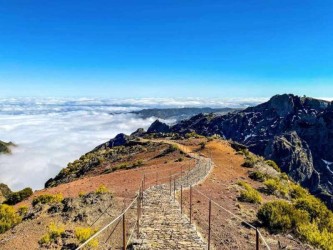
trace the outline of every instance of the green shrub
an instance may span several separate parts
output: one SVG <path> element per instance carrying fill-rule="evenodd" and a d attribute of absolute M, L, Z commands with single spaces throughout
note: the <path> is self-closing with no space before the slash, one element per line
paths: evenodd
<path fill-rule="evenodd" d="M 250 172 L 249 175 L 250 178 L 254 180 L 262 182 L 266 180 L 266 176 L 265 174 L 258 171 L 253 171 L 255 172 Z"/>
<path fill-rule="evenodd" d="M 243 202 L 256 203 L 261 203 L 262 201 L 262 197 L 261 197 L 259 192 L 253 188 L 248 184 L 244 182 L 239 182 L 238 184 L 244 188 L 246 190 L 242 190 L 238 199 Z"/>
<path fill-rule="evenodd" d="M 266 161 L 265 162 L 265 163 L 275 169 L 276 171 L 281 172 L 281 170 L 277 164 L 272 160 L 268 160 Z"/>
<path fill-rule="evenodd" d="M 297 184 L 292 184 L 290 185 L 290 189 L 289 193 L 291 198 L 296 199 L 305 197 L 309 195 L 309 192 L 305 189 L 304 188 Z"/>
<path fill-rule="evenodd" d="M 26 206 L 20 206 L 17 211 L 20 216 L 23 217 L 28 213 L 28 207 Z"/>
<path fill-rule="evenodd" d="M 57 225 L 53 222 L 51 222 L 51 223 L 48 227 L 48 232 L 44 235 L 42 237 L 39 241 L 39 244 L 42 245 L 48 245 L 52 242 L 55 242 L 57 238 L 58 238 L 64 235 L 65 231 L 64 226 L 62 225 Z"/>
<path fill-rule="evenodd" d="M 282 232 L 286 232 L 289 230 L 297 228 L 297 226 L 301 224 L 309 221 L 309 217 L 308 213 L 295 209 L 293 205 L 285 201 L 280 200 L 278 201 L 268 202 L 261 206 L 257 214 L 258 219 L 262 222 L 262 224 L 268 228 L 271 232 L 275 233 Z"/>
<path fill-rule="evenodd" d="M 16 225 L 21 222 L 21 217 L 18 215 L 13 207 L 5 204 L 1 204 L 3 205 L 0 205 L 0 233 L 3 233 Z"/>
<path fill-rule="evenodd" d="M 62 194 L 53 194 L 55 195 L 49 194 L 43 194 L 38 196 L 33 199 L 32 204 L 34 206 L 40 203 L 41 204 L 58 203 L 62 202 L 63 198 Z"/>
<path fill-rule="evenodd" d="M 29 197 L 33 194 L 33 192 L 31 188 L 26 188 L 22 190 L 17 192 L 14 192 L 8 195 L 7 199 L 5 203 L 9 205 L 14 205 L 20 202 Z"/>
<path fill-rule="evenodd" d="M 200 149 L 203 149 L 201 150 L 205 149 L 206 145 L 206 143 L 204 142 L 202 142 L 198 145 L 200 145 Z"/>
<path fill-rule="evenodd" d="M 81 244 L 85 242 L 87 240 L 93 235 L 96 233 L 96 230 L 94 230 L 90 228 L 78 227 L 79 228 L 75 228 L 75 235 L 78 240 Z M 97 239 L 93 239 L 86 245 L 90 248 L 94 248 L 98 247 L 98 241 Z"/>
<path fill-rule="evenodd" d="M 170 153 L 178 150 L 178 147 L 176 145 L 172 144 L 171 143 L 166 151 L 168 153 Z"/>
<path fill-rule="evenodd" d="M 297 228 L 297 233 L 301 239 L 302 240 L 307 242 L 316 247 L 323 249 L 332 250 L 333 248 L 332 244 L 333 238 L 333 233 L 327 232 L 326 230 L 322 231 L 319 230 L 317 225 L 314 223 L 310 223 L 312 224 L 300 224 Z"/>
<path fill-rule="evenodd" d="M 305 211 L 309 214 L 311 222 L 317 222 L 318 226 L 320 229 L 324 229 L 324 228 L 332 232 L 333 232 L 333 215 L 331 211 L 329 211 L 325 204 L 315 197 L 314 197 L 310 195 L 308 196 L 303 198 L 295 199 L 294 204 L 295 208 L 301 210 Z"/>
<path fill-rule="evenodd" d="M 269 179 L 264 182 L 264 183 L 266 187 L 267 191 L 269 194 L 273 194 L 280 195 L 280 196 L 285 197 L 289 194 L 289 190 L 288 183 L 286 183 L 278 179 L 272 178 Z"/>
<path fill-rule="evenodd" d="M 279 188 L 279 181 L 275 179 L 269 179 L 265 181 L 264 184 L 266 187 L 268 193 L 270 194 L 274 194 Z"/>
<path fill-rule="evenodd" d="M 143 165 L 143 160 L 137 160 L 134 164 L 133 162 L 132 168 L 138 167 Z"/>
<path fill-rule="evenodd" d="M 190 132 L 185 134 L 185 138 L 189 139 L 190 138 L 203 138 L 203 136 L 198 134 L 197 133 L 193 131 L 194 132 Z"/>
<path fill-rule="evenodd" d="M 250 154 L 246 157 L 245 161 L 242 165 L 243 167 L 252 168 L 253 168 L 258 161 L 257 157 L 252 154 Z"/>

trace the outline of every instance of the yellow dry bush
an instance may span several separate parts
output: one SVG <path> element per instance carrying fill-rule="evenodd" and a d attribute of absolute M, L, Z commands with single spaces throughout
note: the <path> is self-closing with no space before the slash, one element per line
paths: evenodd
<path fill-rule="evenodd" d="M 1 204 L 3 205 L 0 205 L 0 234 L 15 226 L 16 225 L 21 222 L 21 217 L 18 215 L 13 207 L 5 204 Z"/>
<path fill-rule="evenodd" d="M 63 198 L 62 194 L 53 194 L 55 195 L 49 194 L 44 194 L 39 196 L 38 196 L 33 199 L 32 204 L 34 207 L 37 204 L 43 204 L 56 203 L 60 203 L 63 199 Z"/>
<path fill-rule="evenodd" d="M 95 193 L 98 194 L 102 194 L 109 193 L 109 191 L 106 186 L 102 184 L 102 185 L 99 186 Z"/>
<path fill-rule="evenodd" d="M 47 245 L 54 241 L 59 237 L 63 236 L 65 232 L 65 229 L 63 225 L 58 225 L 53 222 L 51 222 L 51 223 L 48 227 L 48 232 L 39 240 L 39 244 L 43 245 Z"/>
<path fill-rule="evenodd" d="M 248 184 L 244 182 L 239 182 L 238 184 L 244 188 L 246 190 L 242 190 L 238 199 L 243 202 L 256 203 L 260 203 L 262 202 L 262 198 L 259 192 L 253 188 Z"/>
<path fill-rule="evenodd" d="M 87 241 L 90 237 L 96 233 L 96 230 L 92 229 L 93 228 L 77 227 L 79 228 L 75 228 L 75 235 L 78 240 L 81 244 Z M 92 240 L 88 242 L 87 246 L 90 248 L 94 248 L 98 247 L 98 240 L 96 239 L 92 239 Z"/>

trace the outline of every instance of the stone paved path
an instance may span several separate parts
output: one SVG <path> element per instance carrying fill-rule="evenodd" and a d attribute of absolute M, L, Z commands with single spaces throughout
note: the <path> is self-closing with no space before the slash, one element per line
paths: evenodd
<path fill-rule="evenodd" d="M 155 186 L 144 192 L 144 202 L 143 213 L 140 224 L 140 238 L 132 240 L 132 244 L 131 248 L 136 250 L 157 249 L 157 250 L 161 249 L 165 250 L 170 249 L 177 249 L 202 250 L 207 248 L 207 244 L 198 234 L 193 224 L 192 226 L 184 215 L 181 215 L 180 204 L 170 196 L 170 186 L 166 184 Z M 179 189 L 181 184 L 184 188 L 196 184 L 204 179 L 210 171 L 211 165 L 208 159 L 200 157 L 196 155 L 191 155 L 198 160 L 197 161 L 196 166 L 180 179 L 179 177 L 176 181 L 176 189 Z"/>

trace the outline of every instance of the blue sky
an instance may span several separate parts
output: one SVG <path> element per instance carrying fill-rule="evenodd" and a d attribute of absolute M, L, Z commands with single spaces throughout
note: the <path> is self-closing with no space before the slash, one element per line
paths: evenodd
<path fill-rule="evenodd" d="M 149 1 L 107 0 L 83 1 L 0 0 L 0 96 L 89 96 L 119 98 L 136 97 L 205 97 L 209 98 L 238 97 L 265 97 L 284 92 L 320 97 L 333 97 L 333 1 L 329 0 L 312 1 L 307 0 L 229 1 L 190 0 L 174 1 L 155 0 Z"/>

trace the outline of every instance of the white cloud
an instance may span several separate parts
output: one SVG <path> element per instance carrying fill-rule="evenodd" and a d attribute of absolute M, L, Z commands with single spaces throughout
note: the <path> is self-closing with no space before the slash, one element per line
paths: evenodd
<path fill-rule="evenodd" d="M 142 119 L 126 112 L 143 108 L 160 107 L 223 107 L 227 106 L 236 107 L 242 107 L 264 101 L 259 99 L 237 100 L 208 100 L 196 98 L 186 98 L 182 99 L 164 98 L 159 99 L 153 98 L 116 100 L 104 100 L 87 98 L 75 99 L 56 99 L 50 98 L 40 99 L 28 98 L 20 99 L 15 98 L 11 99 L 0 99 L 0 140 L 16 142 L 19 146 L 13 149 L 13 155 L 0 155 L 0 181 L 5 183 L 15 190 L 28 186 L 39 190 L 49 178 L 55 176 L 67 163 L 76 159 L 96 146 L 108 140 L 120 132 L 129 134 L 140 127 L 147 128 L 156 118 Z M 110 112 L 119 113 L 111 116 Z"/>
<path fill-rule="evenodd" d="M 81 112 L 41 115 L 30 115 L 12 116 L 4 115 L 0 116 L 0 139 L 8 141 L 13 141 L 20 146 L 13 148 L 13 154 L 8 156 L 0 155 L 0 182 L 4 182 L 14 189 L 18 189 L 27 186 L 37 189 L 42 188 L 46 180 L 58 173 L 60 169 L 66 166 L 68 162 L 76 159 L 84 153 L 89 151 L 98 145 L 108 140 L 113 137 L 118 133 L 123 132 L 129 134 L 139 127 L 147 128 L 155 119 L 140 119 L 130 114 L 120 114 L 112 116 L 105 113 L 93 114 L 80 111 Z"/>

